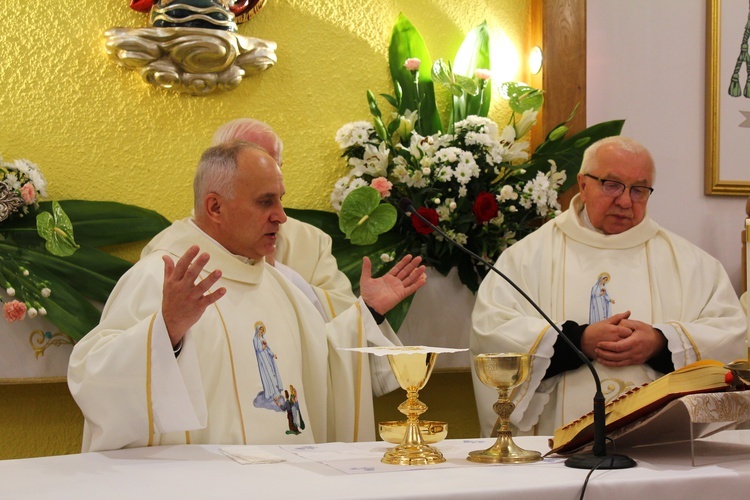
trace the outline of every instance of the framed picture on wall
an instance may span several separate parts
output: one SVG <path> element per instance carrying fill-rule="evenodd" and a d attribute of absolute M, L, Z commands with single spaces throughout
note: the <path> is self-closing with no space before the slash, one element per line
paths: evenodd
<path fill-rule="evenodd" d="M 750 35 L 750 2 L 746 0 L 707 0 L 706 99 L 705 189 L 705 193 L 711 195 L 750 195 L 750 56 L 748 52 L 748 39 Z"/>

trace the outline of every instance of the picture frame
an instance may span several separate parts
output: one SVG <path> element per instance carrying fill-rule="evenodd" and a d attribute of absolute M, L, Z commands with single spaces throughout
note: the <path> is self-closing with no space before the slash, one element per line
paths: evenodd
<path fill-rule="evenodd" d="M 705 146 L 705 194 L 746 196 L 750 195 L 750 79 L 748 75 L 750 68 L 750 61 L 740 61 L 742 41 L 746 44 L 750 25 L 750 14 L 747 0 L 707 0 L 706 87 Z M 739 88 L 740 96 L 730 96 L 730 87 L 736 95 Z"/>

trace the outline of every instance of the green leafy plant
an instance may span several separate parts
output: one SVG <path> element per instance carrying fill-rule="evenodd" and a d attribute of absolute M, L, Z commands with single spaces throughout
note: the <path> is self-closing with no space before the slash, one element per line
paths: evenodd
<path fill-rule="evenodd" d="M 366 93 L 371 120 L 346 123 L 335 135 L 350 171 L 336 182 L 330 201 L 339 218 L 340 225 L 328 233 L 337 241 L 342 231 L 350 244 L 367 243 L 358 250 L 335 245 L 334 252 L 342 269 L 350 270 L 353 283 L 358 276 L 362 254 L 381 259 L 384 265 L 406 253 L 423 256 L 425 263 L 445 275 L 455 268 L 462 283 L 475 292 L 488 269 L 459 250 L 413 215 L 397 212 L 395 221 L 376 210 L 378 206 L 398 207 L 401 198 L 409 198 L 417 210 L 454 239 L 492 262 L 505 249 L 560 211 L 557 195 L 574 184 L 584 149 L 599 138 L 619 134 L 624 121 L 611 121 L 595 125 L 568 138 L 567 121 L 550 130 L 543 142 L 530 154 L 527 136 L 545 99 L 542 91 L 517 82 L 505 82 L 500 88 L 512 113 L 504 127 L 487 118 L 491 98 L 489 39 L 487 27 L 483 22 L 468 34 L 452 63 L 439 59 L 432 63 L 423 39 L 415 28 L 402 14 L 394 25 L 389 52 L 389 64 L 394 87 L 393 94 L 379 94 L 395 111 L 384 113 L 372 91 Z M 434 93 L 442 88 L 451 98 L 449 117 L 441 121 Z M 387 316 L 396 329 L 408 309 L 408 301 Z M 367 198 L 366 209 L 359 202 L 349 204 L 350 199 Z"/>
<path fill-rule="evenodd" d="M 5 320 L 18 322 L 28 316 L 45 315 L 47 320 L 75 340 L 79 340 L 99 322 L 101 312 L 95 304 L 105 302 L 117 281 L 133 264 L 128 261 L 114 256 L 100 249 L 102 247 L 148 239 L 169 225 L 169 221 L 154 211 L 117 202 L 72 200 L 39 202 L 37 196 L 46 195 L 46 182 L 36 166 L 24 159 L 0 165 L 0 190 L 6 194 L 0 202 L 0 210 L 6 215 L 0 219 L 0 284 L 8 299 L 2 300 Z M 26 198 L 22 197 L 21 189 L 28 184 Z M 23 206 L 18 204 L 18 198 L 26 201 Z"/>

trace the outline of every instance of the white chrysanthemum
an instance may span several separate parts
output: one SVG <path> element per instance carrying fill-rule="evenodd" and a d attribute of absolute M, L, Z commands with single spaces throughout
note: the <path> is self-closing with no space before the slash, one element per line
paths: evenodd
<path fill-rule="evenodd" d="M 374 127 L 368 121 L 358 121 L 345 124 L 336 133 L 335 139 L 339 145 L 341 149 L 346 149 L 353 146 L 364 146 L 369 140 L 371 133 L 374 132 Z"/>
<path fill-rule="evenodd" d="M 37 165 L 26 159 L 16 159 L 11 162 L 1 164 L 9 171 L 6 175 L 5 182 L 11 189 L 19 190 L 27 181 L 32 183 L 32 184 L 41 197 L 46 197 L 47 193 L 46 189 L 47 183 Z"/>
<path fill-rule="evenodd" d="M 22 186 L 21 182 L 19 180 L 17 172 L 8 172 L 5 177 L 3 181 L 11 190 L 20 190 Z"/>
<path fill-rule="evenodd" d="M 464 120 L 457 122 L 454 127 L 457 135 L 464 131 L 481 131 L 490 136 L 491 137 L 497 137 L 498 133 L 498 129 L 496 123 L 487 118 L 474 115 L 470 115 Z"/>
<path fill-rule="evenodd" d="M 459 198 L 465 198 L 467 195 L 467 188 L 463 185 L 459 187 L 458 194 Z"/>
<path fill-rule="evenodd" d="M 453 178 L 454 174 L 453 170 L 450 166 L 444 165 L 438 168 L 435 173 L 435 179 L 441 182 L 449 182 Z"/>
<path fill-rule="evenodd" d="M 523 190 L 525 195 L 520 204 L 529 210 L 534 205 L 538 215 L 545 217 L 551 208 L 555 209 L 560 207 L 557 202 L 557 193 L 550 184 L 550 179 L 543 172 L 537 172 L 535 178 L 527 182 Z"/>
<path fill-rule="evenodd" d="M 334 188 L 330 196 L 330 202 L 335 211 L 339 212 L 342 204 L 345 197 L 344 193 L 349 184 L 352 177 L 351 176 L 347 176 L 339 179 L 335 182 Z"/>
<path fill-rule="evenodd" d="M 461 185 L 465 185 L 473 178 L 478 178 L 480 173 L 480 169 L 473 157 L 469 154 L 462 154 L 459 162 L 454 171 L 454 175 L 456 179 Z"/>
<path fill-rule="evenodd" d="M 476 145 L 483 146 L 487 148 L 491 148 L 497 145 L 497 141 L 487 134 L 470 131 L 467 132 L 464 140 L 467 145 Z"/>

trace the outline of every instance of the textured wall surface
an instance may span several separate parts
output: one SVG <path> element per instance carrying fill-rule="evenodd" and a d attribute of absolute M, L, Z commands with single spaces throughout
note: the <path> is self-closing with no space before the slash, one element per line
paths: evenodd
<path fill-rule="evenodd" d="M 236 90 L 198 98 L 162 90 L 144 83 L 136 72 L 118 67 L 105 56 L 103 32 L 112 27 L 147 27 L 147 17 L 128 8 L 128 0 L 102 0 L 95 2 L 60 0 L 56 2 L 0 2 L 0 151 L 5 159 L 26 158 L 38 164 L 49 182 L 49 195 L 56 199 L 114 200 L 155 209 L 171 220 L 189 215 L 192 204 L 192 175 L 200 153 L 208 146 L 214 131 L 222 122 L 247 115 L 271 123 L 285 142 L 284 172 L 287 191 L 285 202 L 289 207 L 329 210 L 328 197 L 335 180 L 347 171 L 334 140 L 335 132 L 346 122 L 370 119 L 365 96 L 368 88 L 376 94 L 393 92 L 387 65 L 387 51 L 393 22 L 402 11 L 422 34 L 432 57 L 452 60 L 467 31 L 486 20 L 493 40 L 493 70 L 498 72 L 497 82 L 522 78 L 521 54 L 527 35 L 529 1 L 513 0 L 271 0 L 255 18 L 240 27 L 240 34 L 277 42 L 278 63 L 264 73 L 246 78 Z M 80 439 L 80 416 L 75 405 L 59 403 L 67 394 L 63 384 L 46 385 L 0 386 L 0 458 L 74 452 Z M 490 116 L 499 120 L 506 115 L 505 102 L 494 99 Z M 49 432 L 49 423 L 75 424 L 75 432 Z M 117 249 L 129 258 L 137 254 L 137 248 Z M 445 93 L 437 97 L 447 103 Z"/>

